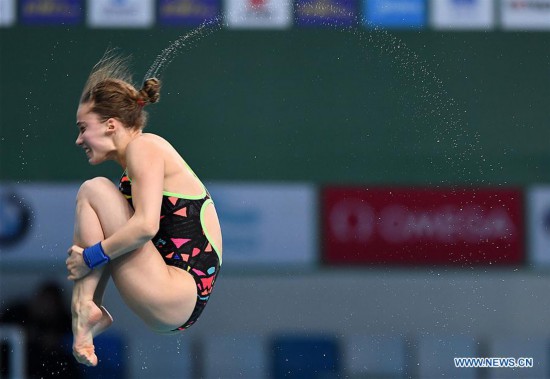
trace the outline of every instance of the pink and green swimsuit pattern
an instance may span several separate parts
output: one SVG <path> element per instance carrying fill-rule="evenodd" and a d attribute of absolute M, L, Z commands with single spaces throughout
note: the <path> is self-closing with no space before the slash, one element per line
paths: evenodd
<path fill-rule="evenodd" d="M 221 264 L 221 260 L 216 249 L 209 240 L 207 232 L 202 223 L 204 208 L 213 201 L 205 188 L 201 196 L 187 196 L 173 193 L 163 192 L 159 229 L 152 241 L 167 265 L 178 267 L 190 273 L 196 282 L 197 288 L 197 302 L 192 314 L 184 324 L 175 330 L 184 330 L 194 324 L 199 317 L 206 305 L 214 286 Z M 119 189 L 133 208 L 131 190 L 131 181 L 125 170 L 119 182 Z"/>

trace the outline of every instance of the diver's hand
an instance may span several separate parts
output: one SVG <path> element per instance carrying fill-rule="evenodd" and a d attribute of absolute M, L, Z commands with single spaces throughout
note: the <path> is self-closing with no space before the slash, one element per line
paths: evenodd
<path fill-rule="evenodd" d="M 68 257 L 66 261 L 66 264 L 69 275 L 68 276 L 68 280 L 77 280 L 82 278 L 89 274 L 91 270 L 84 261 L 83 256 L 83 248 L 73 245 L 68 250 Z"/>

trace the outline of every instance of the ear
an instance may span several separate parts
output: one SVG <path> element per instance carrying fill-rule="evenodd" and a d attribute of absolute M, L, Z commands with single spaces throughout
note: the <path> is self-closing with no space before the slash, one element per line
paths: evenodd
<path fill-rule="evenodd" d="M 120 124 L 121 123 L 117 120 L 113 118 L 109 118 L 106 123 L 107 123 L 107 133 L 110 134 L 114 133 L 117 129 Z"/>

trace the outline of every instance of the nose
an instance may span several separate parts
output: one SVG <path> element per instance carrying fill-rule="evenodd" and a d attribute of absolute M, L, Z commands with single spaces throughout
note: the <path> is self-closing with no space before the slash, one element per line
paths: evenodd
<path fill-rule="evenodd" d="M 79 132 L 79 134 L 75 142 L 76 145 L 81 146 L 83 142 L 81 134 Z"/>

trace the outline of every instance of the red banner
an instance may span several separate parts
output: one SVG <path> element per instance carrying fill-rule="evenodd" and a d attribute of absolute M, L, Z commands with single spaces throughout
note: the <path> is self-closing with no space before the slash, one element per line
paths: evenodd
<path fill-rule="evenodd" d="M 523 262 L 523 204 L 521 191 L 511 189 L 451 189 L 379 188 L 350 188 L 335 187 L 325 189 L 322 194 L 323 210 L 324 262 L 331 264 L 411 264 L 415 265 L 434 264 L 464 265 L 477 264 L 517 264 Z"/>

